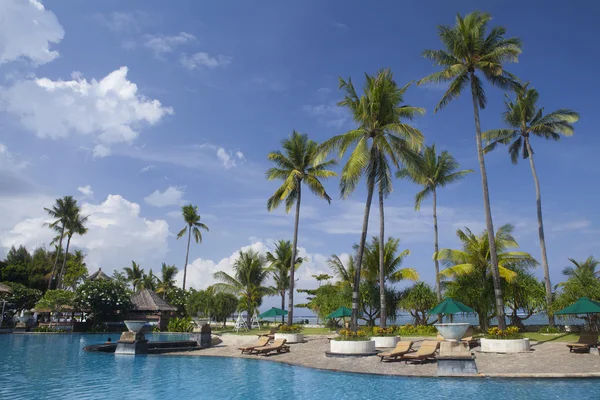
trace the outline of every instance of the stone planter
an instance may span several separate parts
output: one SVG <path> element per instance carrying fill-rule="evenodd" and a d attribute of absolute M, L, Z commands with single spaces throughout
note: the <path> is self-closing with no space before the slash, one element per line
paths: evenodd
<path fill-rule="evenodd" d="M 375 341 L 371 340 L 361 341 L 342 341 L 330 340 L 330 353 L 336 354 L 359 355 L 374 353 L 376 352 L 375 347 Z"/>
<path fill-rule="evenodd" d="M 507 353 L 513 353 L 526 352 L 530 351 L 530 346 L 529 339 L 526 338 L 522 339 L 512 339 L 508 340 L 496 339 L 492 339 L 480 338 L 481 347 L 479 351 L 484 352 Z"/>
<path fill-rule="evenodd" d="M 274 337 L 276 340 L 279 339 L 286 339 L 286 343 L 300 343 L 304 341 L 304 338 L 302 333 L 275 333 Z"/>
<path fill-rule="evenodd" d="M 394 348 L 399 341 L 401 339 L 397 336 L 374 336 L 370 338 L 375 342 L 375 347 L 378 348 Z"/>
<path fill-rule="evenodd" d="M 142 328 L 146 325 L 147 321 L 139 320 L 125 320 L 124 322 L 126 326 L 130 332 L 140 332 Z"/>

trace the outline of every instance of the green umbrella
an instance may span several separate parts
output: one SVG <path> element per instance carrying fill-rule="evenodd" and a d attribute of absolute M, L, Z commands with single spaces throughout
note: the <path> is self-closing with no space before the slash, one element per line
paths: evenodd
<path fill-rule="evenodd" d="M 352 310 L 346 307 L 340 307 L 335 311 L 325 317 L 325 319 L 340 318 L 347 317 L 351 317 L 352 315 Z"/>
<path fill-rule="evenodd" d="M 581 297 L 578 301 L 567 307 L 555 313 L 555 315 L 578 314 L 591 314 L 600 313 L 600 302 L 595 301 L 590 299 L 586 297 Z"/>
<path fill-rule="evenodd" d="M 428 310 L 428 314 L 432 315 L 439 314 L 445 314 L 468 313 L 476 313 L 473 309 L 461 303 L 450 298 L 446 298 L 443 302 L 439 304 L 429 311 Z"/>
<path fill-rule="evenodd" d="M 288 311 L 274 307 L 272 307 L 272 308 L 263 313 L 258 315 L 261 318 L 267 318 L 280 316 L 284 316 L 288 314 Z"/>

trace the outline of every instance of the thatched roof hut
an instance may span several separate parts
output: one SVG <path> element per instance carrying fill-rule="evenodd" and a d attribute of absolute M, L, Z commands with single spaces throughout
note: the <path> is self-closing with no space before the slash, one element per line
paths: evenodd
<path fill-rule="evenodd" d="M 178 309 L 172 306 L 167 303 L 162 299 L 154 292 L 148 289 L 143 289 L 131 297 L 131 301 L 133 305 L 133 309 L 138 312 L 160 313 L 161 312 L 175 311 Z"/>
<path fill-rule="evenodd" d="M 4 284 L 0 283 L 0 293 L 9 293 L 9 294 L 13 292 L 12 288 Z"/>
<path fill-rule="evenodd" d="M 110 280 L 113 278 L 111 278 L 103 272 L 102 271 L 100 267 L 96 272 L 88 277 L 87 280 Z"/>

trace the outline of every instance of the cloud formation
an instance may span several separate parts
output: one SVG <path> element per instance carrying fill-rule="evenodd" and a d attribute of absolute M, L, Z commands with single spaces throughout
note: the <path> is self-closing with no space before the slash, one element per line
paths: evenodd
<path fill-rule="evenodd" d="M 25 59 L 36 65 L 46 64 L 59 56 L 58 51 L 51 49 L 52 45 L 60 42 L 63 38 L 65 33 L 54 13 L 45 9 L 41 2 L 34 0 L 1 0 L 0 5 L 0 65 L 13 61 Z"/>
<path fill-rule="evenodd" d="M 110 155 L 110 146 L 117 143 L 132 143 L 137 137 L 143 125 L 155 125 L 165 116 L 173 113 L 172 108 L 163 106 L 159 100 L 147 98 L 138 92 L 138 86 L 127 79 L 128 67 L 121 67 L 100 80 L 93 79 L 89 81 L 74 74 L 73 80 L 67 81 L 44 78 L 20 81 L 6 89 L 0 89 L 0 97 L 6 111 L 18 117 L 23 125 L 39 137 L 57 139 L 76 134 L 92 136 L 96 144 L 94 155 L 98 157 Z"/>
<path fill-rule="evenodd" d="M 181 45 L 195 40 L 196 39 L 194 35 L 184 32 L 180 32 L 179 34 L 170 36 L 166 35 L 158 34 L 150 34 L 144 36 L 144 46 L 150 49 L 154 52 L 156 56 L 160 56 L 161 54 L 173 52 L 176 47 Z"/>
<path fill-rule="evenodd" d="M 93 198 L 94 193 L 90 184 L 85 186 L 81 186 L 76 189 L 85 196 L 83 197 L 85 198 Z"/>
<path fill-rule="evenodd" d="M 143 199 L 148 204 L 157 207 L 163 207 L 173 205 L 182 205 L 183 199 L 184 191 L 177 187 L 171 186 L 166 189 L 162 192 L 156 190 L 148 196 Z"/>
<path fill-rule="evenodd" d="M 223 55 L 211 56 L 205 52 L 198 52 L 190 55 L 182 54 L 180 59 L 180 63 L 189 70 L 193 70 L 201 68 L 215 69 L 215 68 L 224 66 L 228 65 L 233 61 L 233 57 Z"/>

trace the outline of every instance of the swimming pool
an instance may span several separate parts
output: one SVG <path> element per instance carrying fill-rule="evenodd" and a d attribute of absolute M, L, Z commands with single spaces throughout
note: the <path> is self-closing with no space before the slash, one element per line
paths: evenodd
<path fill-rule="evenodd" d="M 467 399 L 536 399 L 597 398 L 600 388 L 600 380 L 529 380 L 402 378 L 323 371 L 258 360 L 206 357 L 166 356 L 116 356 L 112 354 L 96 354 L 83 351 L 84 346 L 105 341 L 108 334 L 67 334 L 25 335 L 0 335 L 0 399 L 107 399 L 226 399 L 268 400 L 273 399 L 362 399 L 380 397 L 392 399 L 397 398 L 444 399 L 448 398 Z M 181 337 L 148 335 L 150 340 L 181 339 Z"/>

